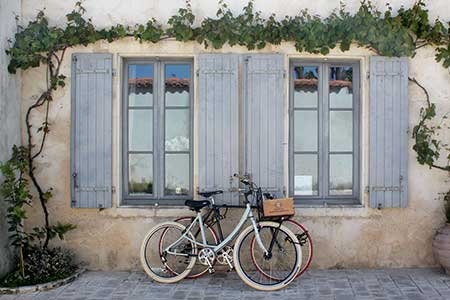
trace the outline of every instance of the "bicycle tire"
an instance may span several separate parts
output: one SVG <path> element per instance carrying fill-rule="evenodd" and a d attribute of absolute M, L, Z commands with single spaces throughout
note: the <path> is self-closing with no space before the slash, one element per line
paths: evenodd
<path fill-rule="evenodd" d="M 166 273 L 167 263 L 162 260 L 162 255 L 159 244 L 161 240 L 156 236 L 159 230 L 162 230 L 166 235 L 168 228 L 173 228 L 175 232 L 179 231 L 180 237 L 186 227 L 181 224 L 174 222 L 164 222 L 153 227 L 146 235 L 141 245 L 140 254 L 141 265 L 148 276 L 154 280 L 161 283 L 175 283 L 187 277 L 195 264 L 197 258 L 195 254 L 197 253 L 197 248 L 196 244 L 186 239 L 186 240 L 191 246 L 192 255 L 187 256 L 188 263 L 187 263 L 182 272 L 175 273 L 171 270 L 172 275 L 176 275 L 171 277 L 165 277 L 160 274 Z M 149 260 L 152 256 L 152 250 L 156 250 L 161 261 L 159 267 L 155 265 L 154 266 L 150 265 Z M 154 237 L 157 241 L 158 249 L 152 249 L 149 245 L 150 240 Z M 189 233 L 191 239 L 194 239 L 193 235 Z M 170 258 L 177 257 L 177 256 L 174 255 Z M 155 272 L 160 269 L 159 273 Z M 174 239 L 178 239 L 177 235 Z"/>
<path fill-rule="evenodd" d="M 297 238 L 293 232 L 283 225 L 275 222 L 269 222 L 267 221 L 259 223 L 259 229 L 260 234 L 264 229 L 268 229 L 272 228 L 278 230 L 278 234 L 283 233 L 285 236 L 284 242 L 290 244 L 294 253 L 290 255 L 285 255 L 284 257 L 294 258 L 292 265 L 287 271 L 288 273 L 285 278 L 273 283 L 267 283 L 257 282 L 252 278 L 249 275 L 244 269 L 244 263 L 241 259 L 241 249 L 244 243 L 250 234 L 254 233 L 254 229 L 252 225 L 243 230 L 237 238 L 235 243 L 233 257 L 236 271 L 239 277 L 248 285 L 258 290 L 265 291 L 273 291 L 281 289 L 285 287 L 295 279 L 300 269 L 302 256 L 301 255 L 301 249 Z M 264 260 L 271 260 L 274 256 L 268 258 L 264 256 Z M 262 242 L 266 242 L 265 246 L 267 249 L 267 240 Z M 271 267 L 273 263 L 269 263 Z"/>
<path fill-rule="evenodd" d="M 299 272 L 296 277 L 297 278 L 304 274 L 310 266 L 313 256 L 313 244 L 311 236 L 305 226 L 297 221 L 290 219 L 283 221 L 283 224 L 290 229 L 296 235 L 299 240 L 300 245 L 302 249 L 302 263 L 301 268 Z M 263 270 L 258 266 L 254 258 L 255 257 L 251 253 L 252 261 L 255 265 L 265 276 L 269 276 L 268 274 L 264 274 Z M 251 250 L 255 245 L 255 239 L 253 239 L 251 243 Z M 294 228 L 287 226 L 285 224 L 291 224 Z"/>

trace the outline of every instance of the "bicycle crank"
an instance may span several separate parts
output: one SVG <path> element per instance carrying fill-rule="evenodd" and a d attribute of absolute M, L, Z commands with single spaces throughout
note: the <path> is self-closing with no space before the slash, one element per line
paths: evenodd
<path fill-rule="evenodd" d="M 208 266 L 208 270 L 210 274 L 214 273 L 215 271 L 213 267 L 216 257 L 216 255 L 212 249 L 208 248 L 201 249 L 198 255 L 198 258 L 201 264 Z"/>
<path fill-rule="evenodd" d="M 217 256 L 217 260 L 220 264 L 224 265 L 228 265 L 230 271 L 234 269 L 233 260 L 233 250 L 231 247 L 227 246 L 224 249 L 220 250 Z"/>

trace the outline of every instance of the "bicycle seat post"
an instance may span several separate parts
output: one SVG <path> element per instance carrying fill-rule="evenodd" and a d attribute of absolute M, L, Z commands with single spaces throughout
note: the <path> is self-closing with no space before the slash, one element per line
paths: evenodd
<path fill-rule="evenodd" d="M 208 198 L 210 199 L 208 200 L 211 200 L 211 204 L 214 205 L 215 203 L 214 197 L 212 196 Z"/>

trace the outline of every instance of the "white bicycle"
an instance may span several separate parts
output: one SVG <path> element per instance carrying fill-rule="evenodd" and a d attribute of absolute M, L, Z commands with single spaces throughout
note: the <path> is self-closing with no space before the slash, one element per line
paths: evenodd
<path fill-rule="evenodd" d="M 202 193 L 202 195 L 210 199 L 198 201 L 186 200 L 185 205 L 196 211 L 196 216 L 188 226 L 175 222 L 164 222 L 151 229 L 143 241 L 140 255 L 142 264 L 145 271 L 153 280 L 163 283 L 175 283 L 187 277 L 195 265 L 197 258 L 202 265 L 207 266 L 210 273 L 214 272 L 213 266 L 217 262 L 236 270 L 240 278 L 248 285 L 256 289 L 266 291 L 274 291 L 285 287 L 296 277 L 300 270 L 302 257 L 300 244 L 295 234 L 281 223 L 267 221 L 261 222 L 256 221 L 248 196 L 255 195 L 254 199 L 261 199 L 262 191 L 246 177 L 234 174 L 245 185 L 249 187 L 245 194 L 245 210 L 240 220 L 230 234 L 218 243 L 208 241 L 204 218 L 200 210 L 203 208 L 216 209 L 213 196 L 223 191 L 214 191 Z M 248 219 L 252 224 L 241 231 Z M 237 237 L 233 249 L 229 244 Z"/>

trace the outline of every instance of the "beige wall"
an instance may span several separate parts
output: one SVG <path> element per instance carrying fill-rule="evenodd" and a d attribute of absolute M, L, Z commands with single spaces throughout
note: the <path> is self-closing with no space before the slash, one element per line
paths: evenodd
<path fill-rule="evenodd" d="M 120 97 L 120 76 L 115 76 L 113 85 L 114 127 L 114 185 L 119 189 L 114 196 L 114 208 L 102 210 L 92 209 L 70 209 L 70 54 L 76 52 L 108 52 L 114 54 L 114 66 L 120 75 L 121 61 L 124 57 L 167 56 L 193 57 L 206 50 L 196 43 L 181 43 L 171 40 L 166 40 L 156 44 L 145 43 L 141 44 L 130 38 L 109 44 L 103 41 L 87 47 L 77 47 L 68 51 L 62 71 L 68 78 L 66 87 L 56 93 L 50 113 L 51 132 L 44 152 L 38 161 L 38 175 L 47 187 L 54 187 L 54 197 L 49 204 L 53 222 L 60 221 L 75 223 L 79 228 L 69 234 L 63 244 L 74 251 L 80 261 L 87 262 L 91 269 L 131 270 L 139 268 L 138 249 L 144 235 L 155 223 L 190 213 L 185 208 L 148 207 L 144 208 L 128 207 L 118 207 L 120 191 L 119 159 Z M 367 207 L 367 194 L 362 193 L 363 205 L 351 207 L 298 207 L 296 218 L 304 222 L 311 232 L 315 243 L 315 255 L 313 266 L 321 268 L 340 267 L 427 266 L 435 264 L 431 252 L 431 240 L 435 231 L 444 221 L 438 194 L 448 189 L 447 174 L 419 166 L 411 150 L 409 160 L 409 208 L 375 210 Z M 434 61 L 434 51 L 429 48 L 422 48 L 410 63 L 410 76 L 415 77 L 429 89 L 432 98 L 443 112 L 450 111 L 450 72 Z M 161 6 L 162 1 L 127 1 L 126 10 L 123 2 L 111 1 L 109 6 L 100 8 L 101 1 L 86 0 L 85 4 L 89 12 L 99 19 L 101 24 L 126 20 L 140 21 L 147 16 L 153 16 L 158 12 L 163 17 L 175 11 L 168 8 L 182 5 L 181 1 L 165 1 L 169 6 Z M 361 61 L 362 147 L 361 186 L 363 190 L 368 180 L 368 81 L 365 75 L 368 70 L 368 59 L 372 52 L 353 46 L 349 52 L 332 51 L 328 58 L 349 58 Z M 22 88 L 24 109 L 32 97 L 42 89 L 44 82 L 44 68 L 24 71 Z M 24 16 L 45 4 L 53 22 L 58 22 L 61 11 L 68 11 L 71 6 L 62 1 L 24 1 Z M 420 107 L 424 104 L 424 97 L 419 89 L 410 84 L 410 131 L 417 122 Z M 279 52 L 285 54 L 286 69 L 290 59 L 309 57 L 323 58 L 304 53 L 297 53 L 291 43 L 278 46 L 269 46 L 259 52 Z M 447 12 L 446 20 L 450 19 L 450 11 L 443 9 L 445 1 L 433 1 L 432 12 Z M 299 7 L 308 5 L 311 9 L 320 10 L 319 4 L 324 2 L 289 1 Z M 194 9 L 209 11 L 210 7 L 206 1 L 194 1 Z M 224 47 L 220 52 L 248 52 L 242 47 Z M 286 6 L 278 4 L 265 11 L 287 12 Z M 27 223 L 31 227 L 42 219 L 34 212 Z M 264 6 L 269 1 L 257 1 L 259 9 Z M 413 1 L 390 1 L 397 6 L 401 3 L 409 3 Z M 239 7 L 238 1 L 230 1 L 233 7 Z M 196 179 L 198 167 L 195 162 L 194 175 Z M 354 7 L 358 1 L 351 1 L 349 6 Z M 237 211 L 233 214 L 237 217 L 241 214 Z M 136 12 L 136 17 L 131 17 L 132 12 Z M 287 148 L 284 156 L 287 163 Z"/>

